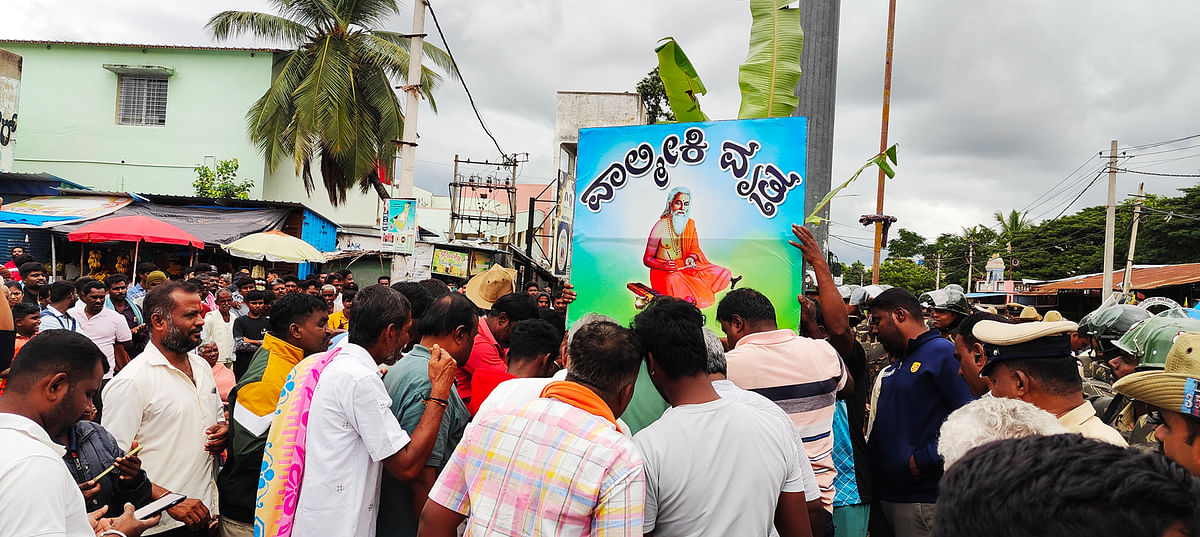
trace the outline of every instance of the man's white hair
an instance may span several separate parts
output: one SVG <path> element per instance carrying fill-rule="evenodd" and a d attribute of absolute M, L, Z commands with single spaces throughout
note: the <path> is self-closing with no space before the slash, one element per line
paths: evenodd
<path fill-rule="evenodd" d="M 567 338 L 567 344 L 569 346 L 578 330 L 584 326 L 596 322 L 610 322 L 620 325 L 614 318 L 593 312 L 585 314 L 572 324 L 568 331 Z"/>
<path fill-rule="evenodd" d="M 938 452 L 944 460 L 947 469 L 972 449 L 997 440 L 1043 435 L 1063 434 L 1069 432 L 1053 415 L 1025 401 L 987 396 L 967 404 L 950 414 L 939 430 Z"/>
<path fill-rule="evenodd" d="M 671 205 L 676 196 L 681 193 L 691 198 L 692 196 L 690 189 L 680 186 L 679 187 L 675 187 L 670 190 L 666 199 L 666 205 L 661 216 L 667 216 L 671 214 Z"/>

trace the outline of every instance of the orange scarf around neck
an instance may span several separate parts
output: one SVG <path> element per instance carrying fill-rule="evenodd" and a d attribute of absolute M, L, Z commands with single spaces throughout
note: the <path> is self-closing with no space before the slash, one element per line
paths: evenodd
<path fill-rule="evenodd" d="M 617 427 L 616 419 L 608 405 L 592 390 L 578 383 L 569 381 L 555 381 L 548 384 L 541 393 L 539 397 L 555 399 L 590 413 L 604 418 Z"/>

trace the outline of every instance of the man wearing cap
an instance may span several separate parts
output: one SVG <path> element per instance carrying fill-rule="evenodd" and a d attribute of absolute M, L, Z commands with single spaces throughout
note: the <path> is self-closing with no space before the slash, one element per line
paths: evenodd
<path fill-rule="evenodd" d="M 168 281 L 168 278 L 165 272 L 155 270 L 146 275 L 145 280 L 145 292 L 147 292 L 155 287 Z M 144 292 L 142 296 L 132 299 L 133 302 L 137 307 L 142 308 L 145 295 Z"/>
<path fill-rule="evenodd" d="M 488 314 L 479 318 L 479 327 L 467 363 L 457 369 L 455 379 L 459 394 L 464 403 L 470 404 L 472 375 L 477 370 L 507 371 L 506 353 L 513 328 L 517 322 L 538 317 L 537 304 L 526 293 L 516 293 L 514 285 L 516 271 L 496 264 L 487 270 L 474 276 L 466 285 L 466 295 L 473 303 Z"/>
<path fill-rule="evenodd" d="M 1084 399 L 1077 363 L 1072 356 L 1069 333 L 1077 329 L 1077 325 L 1069 321 L 1050 323 L 1037 321 L 1018 324 L 1007 324 L 994 321 L 979 321 L 972 330 L 975 337 L 983 343 L 987 361 L 981 373 L 987 377 L 992 396 L 1025 400 L 1056 416 L 1069 431 L 1123 447 L 1127 445 L 1125 439 L 1114 429 L 1106 425 L 1096 416 L 1094 407 Z"/>
<path fill-rule="evenodd" d="M 1143 402 L 1157 410 L 1162 421 L 1155 430 L 1155 436 L 1161 443 L 1164 454 L 1196 476 L 1200 476 L 1200 441 L 1196 441 L 1200 433 L 1200 332 L 1188 332 L 1179 335 L 1168 354 L 1164 370 L 1158 371 L 1145 371 L 1133 373 L 1117 381 L 1113 387 L 1115 391 L 1137 401 Z"/>

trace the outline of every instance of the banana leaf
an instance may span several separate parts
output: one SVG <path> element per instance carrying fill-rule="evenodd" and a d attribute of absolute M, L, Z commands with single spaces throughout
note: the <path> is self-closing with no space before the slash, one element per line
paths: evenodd
<path fill-rule="evenodd" d="M 709 121 L 708 117 L 701 111 L 697 96 L 706 94 L 706 89 L 694 67 L 673 37 L 664 37 L 655 50 L 659 63 L 659 75 L 662 80 L 669 104 L 678 122 L 688 122 Z"/>
<path fill-rule="evenodd" d="M 835 196 L 857 178 L 865 170 L 873 165 L 878 166 L 889 179 L 894 178 L 895 172 L 893 167 L 897 161 L 897 144 L 894 144 L 882 152 L 872 157 L 862 166 L 846 181 L 825 195 L 822 199 L 812 210 L 810 214 L 805 220 L 805 224 L 819 225 L 824 219 L 817 215 L 831 200 Z"/>
<path fill-rule="evenodd" d="M 804 37 L 800 19 L 801 11 L 796 8 L 788 9 L 789 0 L 749 0 L 752 22 L 748 54 L 745 61 L 739 68 L 739 85 L 741 89 L 742 99 L 738 117 L 744 119 L 791 116 L 799 101 L 793 93 L 801 75 L 800 60 Z"/>

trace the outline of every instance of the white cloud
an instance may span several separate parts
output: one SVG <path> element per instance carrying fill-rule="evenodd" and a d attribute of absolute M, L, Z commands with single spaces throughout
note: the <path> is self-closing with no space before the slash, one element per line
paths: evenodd
<path fill-rule="evenodd" d="M 1194 20 L 1200 17 L 1200 4 L 1189 0 L 1127 3 L 1074 0 L 1017 0 L 1010 2 L 946 2 L 902 3 L 898 6 L 892 96 L 891 141 L 901 143 L 899 175 L 888 183 L 885 212 L 901 219 L 897 224 L 930 237 L 989 220 L 992 211 L 1022 208 L 1116 138 L 1128 146 L 1199 133 L 1200 75 L 1194 67 Z M 526 0 L 459 2 L 434 0 L 434 7 L 484 117 L 505 151 L 531 153 L 521 173 L 532 180 L 554 176 L 552 142 L 556 90 L 630 90 L 657 63 L 652 50 L 660 36 L 676 36 L 710 89 L 701 105 L 713 118 L 734 117 L 738 107 L 737 68 L 745 54 L 749 18 L 747 2 L 728 0 Z M 149 3 L 132 0 L 8 0 L 0 30 L 8 38 L 197 44 L 210 44 L 202 26 L 212 14 L 224 9 L 269 10 L 267 0 L 217 0 Z M 886 3 L 842 2 L 833 181 L 838 183 L 878 150 Z M 453 157 L 496 158 L 496 150 L 478 126 L 458 83 L 448 79 L 438 95 L 440 114 L 421 110 L 418 185 L 443 191 Z M 833 233 L 854 242 L 869 243 L 870 230 L 858 227 L 858 215 L 874 211 L 875 179 L 871 171 L 832 204 Z M 1193 180 L 1145 178 L 1150 193 L 1167 194 Z M 1033 212 L 1054 216 L 1082 187 L 1082 183 Z M 835 240 L 831 244 L 843 260 L 870 258 L 870 252 Z M 1155 171 L 1196 171 L 1200 158 L 1155 164 Z M 1073 207 L 1104 203 L 1103 179 Z M 406 32 L 411 20 L 411 0 L 387 28 Z M 1134 191 L 1140 178 L 1122 175 L 1117 193 L 1122 197 Z M 427 17 L 427 33 L 438 43 L 432 19 Z M 1163 156 L 1183 156 L 1200 152 L 1193 149 Z M 242 37 L 235 44 L 255 44 Z"/>

